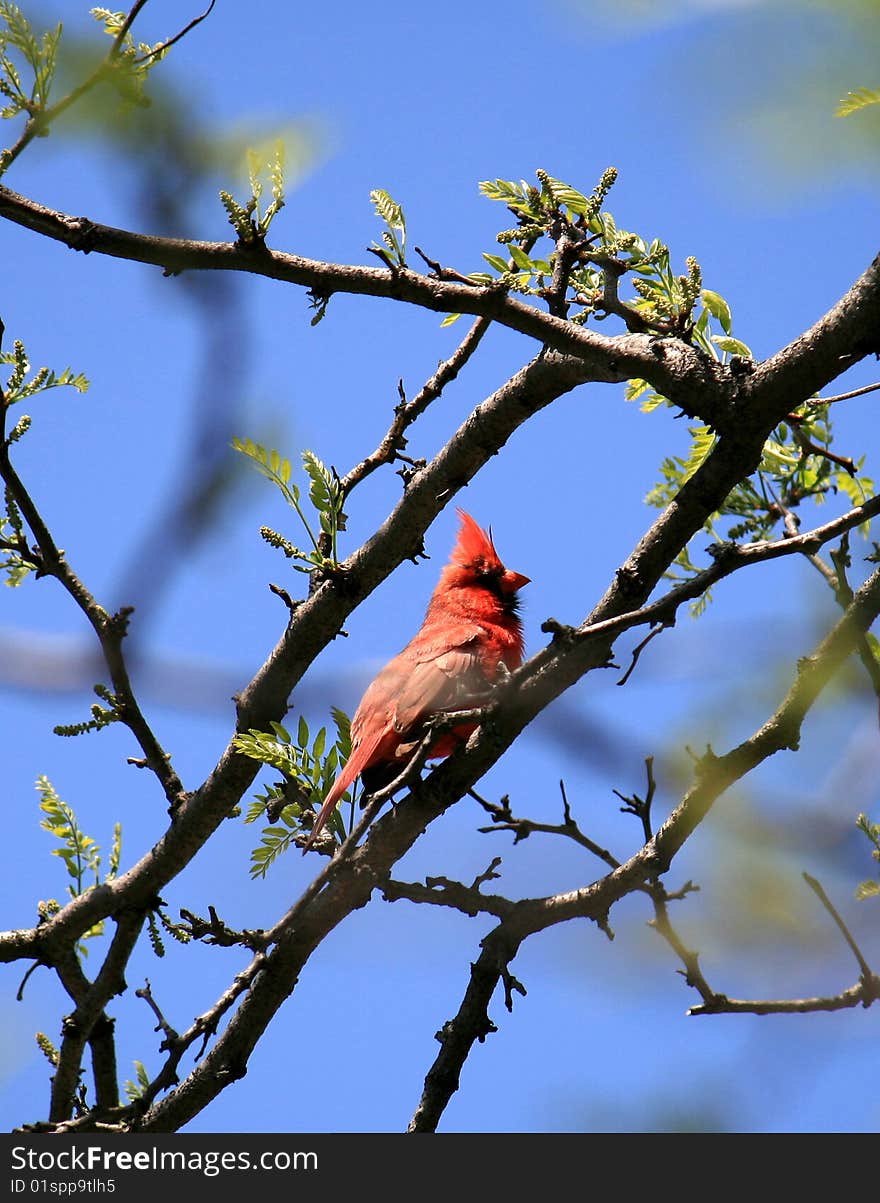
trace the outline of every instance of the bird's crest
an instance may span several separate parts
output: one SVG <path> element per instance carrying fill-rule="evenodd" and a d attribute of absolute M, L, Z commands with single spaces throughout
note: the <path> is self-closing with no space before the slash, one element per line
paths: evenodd
<path fill-rule="evenodd" d="M 451 562 L 463 568 L 474 568 L 479 565 L 485 570 L 504 569 L 492 541 L 491 529 L 482 529 L 473 518 L 459 507 L 457 512 L 461 521 L 461 526 L 456 544 L 451 554 Z"/>

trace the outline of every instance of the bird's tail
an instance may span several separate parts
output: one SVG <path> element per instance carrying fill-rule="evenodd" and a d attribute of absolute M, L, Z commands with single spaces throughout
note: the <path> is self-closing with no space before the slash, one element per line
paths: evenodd
<path fill-rule="evenodd" d="M 375 739 L 364 741 L 355 748 L 331 787 L 315 820 L 308 838 L 303 846 L 304 855 L 313 845 L 345 791 L 352 785 L 356 778 L 369 762 L 383 734 L 380 730 Z"/>

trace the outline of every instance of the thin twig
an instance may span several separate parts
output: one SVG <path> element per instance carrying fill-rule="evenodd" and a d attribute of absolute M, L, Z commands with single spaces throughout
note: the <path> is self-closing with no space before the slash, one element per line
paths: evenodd
<path fill-rule="evenodd" d="M 344 501 L 356 485 L 382 465 L 404 457 L 400 454 L 406 445 L 405 431 L 442 392 L 446 385 L 456 378 L 462 368 L 471 357 L 491 324 L 488 318 L 477 317 L 456 350 L 436 371 L 412 400 L 407 402 L 401 386 L 400 391 L 401 399 L 394 412 L 394 418 L 386 434 L 377 448 L 347 474 L 340 482 L 340 491 Z"/>
<path fill-rule="evenodd" d="M 180 32 L 154 48 L 148 53 L 135 59 L 135 63 L 139 65 L 158 55 L 163 54 L 209 16 L 217 0 L 210 0 L 208 8 L 200 15 L 189 22 Z"/>
<path fill-rule="evenodd" d="M 811 455 L 827 459 L 841 467 L 852 477 L 856 476 L 857 470 L 855 462 L 851 457 L 838 455 L 829 448 L 815 443 L 804 434 L 800 427 L 805 418 L 793 412 L 785 416 L 792 429 L 792 433 L 801 450 L 802 457 Z"/>
<path fill-rule="evenodd" d="M 578 627 L 566 626 L 551 618 L 542 624 L 542 630 L 555 635 L 563 642 L 571 643 L 617 633 L 641 625 L 670 622 L 682 604 L 700 597 L 711 586 L 741 568 L 798 553 L 808 557 L 826 542 L 880 514 L 880 494 L 834 520 L 801 534 L 748 544 L 723 543 L 710 546 L 708 550 L 713 559 L 713 564 L 682 584 L 674 587 L 656 601 L 636 609 Z M 514 680 L 529 675 L 538 667 L 533 663 L 528 663 L 514 674 Z"/>
<path fill-rule="evenodd" d="M 620 863 L 613 855 L 583 833 L 571 816 L 563 784 L 560 780 L 564 806 L 564 820 L 562 824 L 541 823 L 527 818 L 515 818 L 511 809 L 509 797 L 505 795 L 497 805 L 484 798 L 473 789 L 467 792 L 492 816 L 493 826 L 479 828 L 479 833 L 490 833 L 506 830 L 514 832 L 514 845 L 536 833 L 564 836 L 572 840 L 591 853 L 612 869 L 619 867 Z"/>
<path fill-rule="evenodd" d="M 835 995 L 783 1000 L 742 1000 L 720 995 L 688 1009 L 688 1016 L 744 1013 L 758 1015 L 781 1014 L 799 1014 L 833 1012 L 858 1006 L 868 1006 L 880 996 L 880 979 L 876 979 L 870 989 L 862 982 Z"/>
<path fill-rule="evenodd" d="M 415 251 L 424 261 L 431 270 L 438 280 L 456 282 L 472 288 L 480 287 L 478 282 L 452 268 L 442 266 L 439 262 L 430 258 L 419 246 L 414 246 Z"/>
<path fill-rule="evenodd" d="M 839 394 L 832 396 L 810 400 L 805 403 L 808 407 L 816 408 L 870 393 L 880 389 L 880 383 L 875 383 L 870 385 L 865 386 Z"/>
<path fill-rule="evenodd" d="M 36 541 L 40 556 L 39 572 L 57 579 L 83 612 L 97 635 L 110 676 L 120 718 L 135 736 L 149 765 L 161 784 L 171 808 L 177 807 L 184 792 L 183 785 L 143 714 L 135 697 L 122 649 L 131 609 L 124 608 L 114 615 L 109 614 L 95 599 L 69 565 L 63 552 L 58 548 L 29 493 L 11 463 L 8 446 L 0 428 L 0 473 Z M 0 417 L 5 410 L 5 400 L 0 390 Z"/>
<path fill-rule="evenodd" d="M 42 110 L 30 112 L 22 133 L 12 147 L 0 153 L 0 164 L 4 173 L 34 138 L 46 132 L 53 121 L 68 109 L 106 77 L 119 55 L 124 41 L 134 21 L 148 0 L 137 0 L 123 21 L 106 56 L 90 76 L 54 105 Z"/>
<path fill-rule="evenodd" d="M 178 1040 L 179 1036 L 175 1029 L 166 1020 L 153 995 L 149 979 L 145 979 L 144 987 L 135 990 L 135 997 L 143 999 L 153 1012 L 157 1020 L 155 1031 L 163 1033 L 167 1043 L 172 1044 Z"/>
<path fill-rule="evenodd" d="M 633 650 L 631 662 L 624 674 L 617 682 L 618 687 L 625 685 L 635 668 L 642 652 L 654 638 L 658 635 L 665 629 L 669 629 L 673 625 L 669 622 L 657 624 L 649 633 Z"/>
<path fill-rule="evenodd" d="M 818 880 L 806 872 L 801 875 L 831 916 L 852 952 L 858 964 L 863 978 L 868 979 L 874 975 L 860 949 L 842 918 Z"/>
<path fill-rule="evenodd" d="M 75 951 L 70 949 L 56 961 L 54 966 L 62 983 L 76 1003 L 75 1011 L 65 1019 L 58 1063 L 52 1085 L 50 1119 L 56 1122 L 69 1119 L 77 1086 L 82 1074 L 82 1058 L 87 1042 L 92 1048 L 96 1093 L 101 1105 L 117 1103 L 112 1027 L 106 1016 L 105 1008 L 110 999 L 125 990 L 124 970 L 139 937 L 144 921 L 144 915 L 130 910 L 117 917 L 115 933 L 100 969 L 92 983 L 83 972 Z M 105 1074 L 99 1078 L 96 1067 L 102 1063 L 112 1065 L 114 1076 L 111 1083 Z"/>
<path fill-rule="evenodd" d="M 619 294 L 619 281 L 627 269 L 626 264 L 612 255 L 601 252 L 597 252 L 583 257 L 583 261 L 592 263 L 601 268 L 603 275 L 603 290 L 600 302 L 586 298 L 576 298 L 621 318 L 629 331 L 633 333 L 647 333 L 652 332 L 664 335 L 672 334 L 672 325 L 668 319 L 651 317 L 620 299 Z"/>

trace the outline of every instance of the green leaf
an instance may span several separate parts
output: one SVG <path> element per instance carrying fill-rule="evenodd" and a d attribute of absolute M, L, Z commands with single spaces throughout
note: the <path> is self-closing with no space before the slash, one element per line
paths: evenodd
<path fill-rule="evenodd" d="M 578 215 L 585 215 L 590 207 L 590 203 L 584 195 L 569 185 L 557 179 L 545 175 L 543 181 L 556 204 L 565 206 Z"/>
<path fill-rule="evenodd" d="M 0 364 L 9 365 L 13 368 L 4 390 L 7 405 L 18 402 L 57 387 L 71 387 L 82 394 L 89 388 L 89 380 L 82 374 L 75 374 L 69 367 L 58 373 L 46 367 L 39 368 L 28 381 L 27 376 L 31 368 L 24 345 L 20 340 L 15 340 L 12 352 L 0 352 Z"/>
<path fill-rule="evenodd" d="M 479 191 L 491 200 L 503 203 L 516 212 L 526 217 L 531 217 L 536 219 L 540 216 L 538 208 L 532 201 L 528 186 L 523 182 L 517 184 L 512 181 L 498 179 L 479 182 Z"/>
<path fill-rule="evenodd" d="M 835 113 L 836 117 L 844 117 L 872 105 L 880 104 L 880 90 L 867 89 L 863 87 L 849 92 L 839 103 Z"/>
<path fill-rule="evenodd" d="M 347 761 L 350 756 L 352 747 L 351 732 L 351 721 L 348 715 L 340 708 L 332 707 L 331 712 L 337 731 L 337 745 L 342 760 Z"/>
<path fill-rule="evenodd" d="M 336 542 L 337 532 L 344 527 L 344 517 L 342 511 L 343 498 L 339 478 L 335 472 L 327 468 L 313 452 L 306 450 L 302 452 L 302 461 L 311 483 L 309 496 L 312 503 L 319 514 L 322 528 L 331 538 L 333 560 L 336 560 Z"/>
<path fill-rule="evenodd" d="M 722 351 L 747 358 L 753 358 L 752 353 L 748 345 L 737 338 L 717 335 L 712 337 L 712 342 Z"/>
<path fill-rule="evenodd" d="M 536 266 L 526 253 L 522 249 L 514 243 L 509 243 L 508 248 L 511 256 L 517 266 L 530 273 L 534 271 Z"/>
<path fill-rule="evenodd" d="M 625 392 L 625 400 L 629 401 L 637 399 L 640 396 L 650 387 L 647 381 L 639 378 L 635 378 L 630 380 L 627 384 Z"/>
<path fill-rule="evenodd" d="M 503 274 L 509 272 L 509 262 L 502 257 L 489 253 L 483 252 L 482 257 L 493 267 L 499 272 Z"/>
<path fill-rule="evenodd" d="M 61 799 L 54 787 L 45 775 L 37 778 L 36 787 L 40 796 L 40 808 L 44 816 L 39 826 L 58 841 L 61 846 L 52 849 L 51 854 L 62 860 L 70 879 L 67 889 L 71 898 L 76 898 L 100 883 L 101 855 L 97 842 L 80 829 L 73 809 Z M 121 831 L 118 824 L 114 829 L 113 849 L 110 858 L 111 874 L 115 874 L 118 867 L 121 845 Z M 95 924 L 83 933 L 83 939 L 102 934 L 103 922 Z M 86 948 L 82 943 L 77 947 L 85 954 Z M 93 881 L 86 881 L 86 877 L 93 877 Z"/>
<path fill-rule="evenodd" d="M 719 293 L 703 288 L 700 293 L 701 300 L 710 313 L 720 322 L 725 334 L 730 334 L 732 327 L 732 318 L 729 306 L 725 299 Z"/>
<path fill-rule="evenodd" d="M 644 413 L 652 412 L 662 406 L 668 406 L 670 403 L 668 399 L 653 391 L 641 402 L 640 411 Z"/>
<path fill-rule="evenodd" d="M 149 1087 L 150 1083 L 148 1074 L 142 1062 L 136 1060 L 133 1062 L 135 1070 L 136 1081 L 127 1080 L 124 1085 L 126 1095 L 130 1102 L 134 1102 L 141 1097 Z"/>
<path fill-rule="evenodd" d="M 401 206 L 383 189 L 375 189 L 370 192 L 370 199 L 374 205 L 376 212 L 387 225 L 387 234 L 383 235 L 383 240 L 401 266 L 405 266 L 406 228 L 406 220 Z"/>
<path fill-rule="evenodd" d="M 326 728 L 322 727 L 319 731 L 315 738 L 312 749 L 312 755 L 317 762 L 323 758 L 326 741 Z"/>
<path fill-rule="evenodd" d="M 386 223 L 389 227 L 401 230 L 405 230 L 405 220 L 401 206 L 384 190 L 377 189 L 370 192 L 370 199 L 374 205 L 377 213 Z"/>

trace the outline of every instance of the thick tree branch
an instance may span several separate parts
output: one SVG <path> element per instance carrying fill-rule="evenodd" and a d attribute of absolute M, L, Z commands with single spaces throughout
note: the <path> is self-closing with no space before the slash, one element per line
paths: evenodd
<path fill-rule="evenodd" d="M 743 409 L 749 421 L 759 410 L 764 416 L 774 414 L 779 422 L 793 408 L 812 397 L 854 363 L 870 354 L 880 354 L 880 254 L 834 307 L 809 329 L 755 369 L 744 381 L 743 388 L 745 402 Z"/>
<path fill-rule="evenodd" d="M 458 1088 L 461 1070 L 475 1042 L 480 1042 L 497 1030 L 489 1015 L 488 1009 L 497 986 L 518 951 L 519 942 L 511 940 L 501 926 L 483 940 L 479 957 L 471 966 L 470 979 L 456 1016 L 435 1034 L 442 1048 L 427 1075 L 422 1095 L 408 1128 L 409 1133 L 434 1132 L 449 1100 Z"/>
<path fill-rule="evenodd" d="M 143 916 L 129 912 L 119 917 L 114 936 L 99 973 L 92 983 L 86 977 L 74 951 L 69 950 L 59 959 L 56 968 L 60 980 L 76 1004 L 75 1012 L 65 1017 L 59 1060 L 53 1080 L 49 1120 L 54 1124 L 70 1118 L 77 1086 L 82 1074 L 82 1060 L 86 1044 L 91 1046 L 95 1087 L 95 1105 L 101 1110 L 118 1104 L 115 1047 L 113 1036 L 113 1021 L 106 1015 L 105 1008 L 110 999 L 125 990 L 124 972 L 143 925 Z"/>
<path fill-rule="evenodd" d="M 592 378 L 621 382 L 636 376 L 647 380 L 690 416 L 698 416 L 720 429 L 728 425 L 732 414 L 729 403 L 737 384 L 727 369 L 677 339 L 658 340 L 645 334 L 606 336 L 543 311 L 512 296 L 496 285 L 476 287 L 423 275 L 405 267 L 394 270 L 327 263 L 257 246 L 167 238 L 123 230 L 55 211 L 0 185 L 0 216 L 77 250 L 159 266 L 169 275 L 192 270 L 225 270 L 247 272 L 301 286 L 323 297 L 337 292 L 393 299 L 440 313 L 457 312 L 490 319 L 584 362 Z"/>

